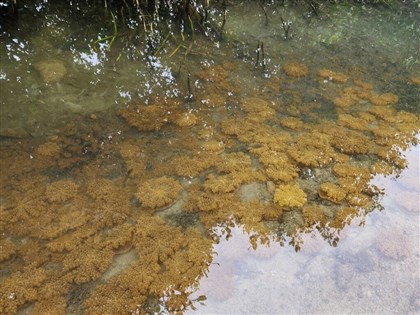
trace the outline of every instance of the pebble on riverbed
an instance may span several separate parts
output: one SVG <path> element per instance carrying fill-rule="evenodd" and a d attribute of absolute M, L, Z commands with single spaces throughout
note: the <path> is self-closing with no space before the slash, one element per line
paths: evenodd
<path fill-rule="evenodd" d="M 61 81 L 62 78 L 66 75 L 67 71 L 65 66 L 63 62 L 58 60 L 45 60 L 37 63 L 35 65 L 36 70 L 38 70 L 41 76 L 43 81 L 46 83 L 53 83 Z"/>

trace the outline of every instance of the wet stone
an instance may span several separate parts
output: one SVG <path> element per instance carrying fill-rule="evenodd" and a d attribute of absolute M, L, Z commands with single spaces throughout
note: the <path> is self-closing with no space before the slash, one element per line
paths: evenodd
<path fill-rule="evenodd" d="M 198 213 L 194 214 L 181 212 L 176 212 L 178 213 L 173 213 L 165 215 L 164 218 L 170 223 L 176 226 L 181 226 L 182 228 L 186 228 L 196 226 L 199 221 L 199 215 Z"/>
<path fill-rule="evenodd" d="M 297 211 L 288 211 L 283 213 L 283 221 L 282 225 L 286 231 L 292 231 L 294 230 L 298 227 L 302 226 L 304 222 L 302 215 Z"/>
<path fill-rule="evenodd" d="M 259 201 L 270 200 L 270 194 L 267 188 L 264 184 L 258 183 L 254 183 L 250 184 L 242 185 L 239 190 L 241 201 L 246 202 Z"/>
<path fill-rule="evenodd" d="M 35 67 L 39 72 L 43 81 L 47 83 L 53 83 L 61 81 L 62 78 L 66 75 L 67 71 L 65 66 L 63 62 L 58 60 L 44 60 L 46 61 L 41 61 L 35 64 Z"/>
<path fill-rule="evenodd" d="M 27 131 L 22 128 L 17 127 L 15 128 L 10 128 L 0 129 L 0 137 L 19 138 L 23 138 L 28 136 L 29 135 Z"/>

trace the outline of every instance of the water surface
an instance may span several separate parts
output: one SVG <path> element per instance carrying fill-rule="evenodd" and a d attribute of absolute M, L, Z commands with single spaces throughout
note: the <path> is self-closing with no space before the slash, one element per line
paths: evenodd
<path fill-rule="evenodd" d="M 404 3 L 394 6 L 352 5 L 323 5 L 317 15 L 306 6 L 242 3 L 229 5 L 224 26 L 222 8 L 209 12 L 213 30 L 201 28 L 192 20 L 195 31 L 149 21 L 143 25 L 134 19 L 122 20 L 101 7 L 57 4 L 40 1 L 22 4 L 18 25 L 2 29 L 0 77 L 1 90 L 0 141 L 1 166 L 0 225 L 0 313 L 138 314 L 147 313 L 396 313 L 413 314 L 419 311 L 419 116 L 418 7 Z"/>

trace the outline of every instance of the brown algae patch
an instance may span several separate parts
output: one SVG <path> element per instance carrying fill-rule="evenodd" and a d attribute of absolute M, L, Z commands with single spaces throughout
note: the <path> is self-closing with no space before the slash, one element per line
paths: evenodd
<path fill-rule="evenodd" d="M 157 97 L 147 102 L 135 101 L 129 103 L 126 107 L 119 110 L 118 115 L 126 120 L 129 125 L 136 128 L 141 131 L 153 131 L 160 130 L 165 125 L 169 123 L 174 123 L 182 127 L 194 125 L 197 121 L 197 117 L 192 113 L 184 113 L 180 112 L 180 100 L 176 99 L 169 99 Z"/>
<path fill-rule="evenodd" d="M 280 185 L 276 188 L 274 196 L 274 200 L 280 207 L 285 208 L 301 208 L 307 202 L 307 197 L 304 191 L 297 185 Z"/>
<path fill-rule="evenodd" d="M 315 224 L 322 223 L 320 224 L 324 225 L 328 222 L 328 217 L 326 216 L 324 207 L 320 206 L 315 206 L 307 205 L 303 207 L 302 212 L 306 228 L 307 227 L 311 227 Z"/>
<path fill-rule="evenodd" d="M 291 158 L 299 164 L 304 166 L 313 167 L 324 167 L 332 163 L 337 154 L 330 144 L 331 140 L 329 135 L 326 133 L 311 133 L 303 133 L 299 135 L 295 143 L 291 144 L 287 150 L 287 152 Z"/>
<path fill-rule="evenodd" d="M 248 247 L 253 250 L 258 242 L 265 244 L 273 237 L 281 241 L 277 228 L 291 218 L 297 218 L 285 234 L 292 238 L 299 229 L 323 229 L 328 242 L 355 217 L 364 215 L 376 207 L 380 192 L 370 186 L 371 176 L 396 174 L 407 165 L 399 150 L 417 142 L 419 116 L 393 108 L 399 97 L 391 92 L 376 95 L 373 85 L 330 70 L 319 70 L 318 75 L 322 79 L 344 84 L 330 84 L 324 96 L 335 105 L 338 119 L 327 120 L 315 113 L 316 122 L 309 122 L 300 116 L 308 112 L 302 104 L 285 108 L 278 100 L 263 94 L 254 87 L 248 89 L 246 98 L 234 92 L 243 89 L 233 78 L 231 65 L 212 65 L 204 67 L 193 75 L 199 80 L 193 111 L 187 111 L 182 99 L 157 98 L 147 101 L 133 101 L 117 113 L 124 135 L 106 141 L 101 133 L 92 131 L 77 138 L 58 136 L 34 143 L 29 140 L 2 139 L 7 146 L 0 147 L 1 187 L 4 192 L 0 205 L 0 228 L 8 235 L 0 240 L 0 261 L 5 272 L 2 276 L 0 290 L 0 313 L 15 313 L 30 304 L 36 312 L 64 313 L 74 288 L 85 288 L 89 292 L 79 301 L 87 314 L 110 313 L 146 313 L 146 305 L 158 300 L 168 312 L 183 312 L 193 304 L 189 297 L 191 290 L 207 272 L 213 260 L 213 246 L 219 237 L 214 228 L 222 226 L 227 235 L 234 221 L 251 235 Z M 385 241 L 392 236 L 378 238 L 376 249 L 383 256 L 392 259 L 402 259 L 410 254 Z M 181 199 L 177 215 L 194 218 L 181 225 L 157 216 L 155 212 L 170 206 Z M 289 64 L 283 68 L 288 76 L 303 78 L 294 82 L 309 80 L 307 65 Z M 418 211 L 414 204 L 414 192 L 410 192 L 410 202 L 399 204 L 408 211 Z M 301 104 L 301 91 L 294 91 L 296 103 Z M 81 153 L 87 146 L 88 154 Z"/>
<path fill-rule="evenodd" d="M 57 143 L 53 142 L 46 142 L 46 143 L 39 145 L 35 152 L 37 154 L 41 156 L 48 157 L 56 157 L 60 154 L 61 150 L 60 146 Z"/>
<path fill-rule="evenodd" d="M 290 77 L 296 77 L 294 78 L 304 77 L 308 75 L 308 69 L 306 65 L 305 64 L 297 63 L 288 63 L 283 66 L 283 68 L 284 72 Z"/>
<path fill-rule="evenodd" d="M 158 130 L 168 121 L 167 112 L 165 108 L 157 104 L 151 105 L 137 105 L 133 104 L 130 107 L 120 110 L 119 115 L 126 120 L 128 124 L 139 129 L 143 131 L 149 131 Z"/>
<path fill-rule="evenodd" d="M 142 205 L 147 208 L 156 209 L 166 206 L 170 205 L 176 201 L 182 188 L 178 181 L 172 178 L 166 177 L 157 178 L 148 180 L 140 185 L 137 191 L 136 196 L 140 201 Z"/>
<path fill-rule="evenodd" d="M 379 95 L 377 94 L 373 94 L 369 99 L 372 104 L 378 106 L 384 106 L 396 104 L 399 100 L 398 96 L 392 93 L 387 93 Z"/>
<path fill-rule="evenodd" d="M 79 185 L 78 185 L 74 182 L 71 180 L 59 180 L 47 186 L 45 194 L 48 201 L 52 203 L 55 202 L 63 202 L 75 197 L 78 192 Z"/>
<path fill-rule="evenodd" d="M 274 118 L 276 114 L 275 110 L 271 108 L 270 103 L 266 100 L 259 98 L 253 97 L 249 97 L 251 98 L 246 98 L 242 100 L 242 107 L 251 119 L 257 121 L 255 122 L 268 120 Z"/>
<path fill-rule="evenodd" d="M 338 83 L 346 83 L 348 79 L 348 77 L 347 76 L 341 73 L 337 72 L 327 69 L 322 69 L 318 71 L 318 76 L 323 79 L 329 80 Z"/>
<path fill-rule="evenodd" d="M 193 113 L 188 112 L 186 113 L 180 114 L 175 120 L 175 124 L 179 126 L 180 127 L 189 127 L 197 124 L 198 119 L 196 115 Z"/>
<path fill-rule="evenodd" d="M 301 130 L 304 125 L 303 121 L 297 118 L 293 117 L 289 117 L 280 120 L 280 123 L 283 127 L 294 130 Z"/>
<path fill-rule="evenodd" d="M 17 248 L 15 244 L 9 239 L 1 239 L 0 242 L 0 263 L 1 263 L 8 260 L 13 257 L 16 253 L 17 252 Z"/>
<path fill-rule="evenodd" d="M 415 85 L 420 85 L 420 77 L 411 77 L 410 79 L 409 77 L 409 82 Z"/>
<path fill-rule="evenodd" d="M 335 203 L 339 203 L 346 197 L 346 193 L 343 189 L 336 185 L 332 183 L 324 183 L 320 185 L 319 196 L 323 199 L 328 200 Z"/>

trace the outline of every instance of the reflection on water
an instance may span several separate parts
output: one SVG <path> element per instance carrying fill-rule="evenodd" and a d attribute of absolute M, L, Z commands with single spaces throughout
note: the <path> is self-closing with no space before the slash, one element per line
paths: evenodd
<path fill-rule="evenodd" d="M 81 18 L 89 27 L 85 27 L 59 5 L 35 4 L 36 18 L 26 17 L 40 28 L 36 31 L 24 22 L 2 42 L 1 84 L 0 169 L 0 313 L 161 313 L 175 312 L 220 313 L 303 313 L 384 312 L 415 313 L 419 307 L 418 242 L 419 190 L 419 120 L 417 51 L 411 42 L 418 37 L 414 19 L 403 4 L 399 14 L 381 7 L 355 6 L 349 11 L 337 6 L 326 6 L 321 17 L 307 16 L 305 9 L 268 5 L 263 12 L 260 6 L 238 4 L 228 8 L 224 38 L 156 29 L 143 33 L 129 24 L 113 42 L 104 40 L 112 34 L 115 20 L 109 16 L 95 18 L 89 9 Z M 285 36 L 282 21 L 292 21 L 293 31 Z M 243 15 L 256 23 L 244 23 Z M 221 14 L 213 12 L 216 24 Z M 408 44 L 401 46 L 394 36 Z"/>
<path fill-rule="evenodd" d="M 319 313 L 325 314 L 332 313 L 396 313 L 413 314 L 419 311 L 419 225 L 420 186 L 418 182 L 420 150 L 418 145 L 407 154 L 409 168 L 402 172 L 397 181 L 391 178 L 373 178 L 374 182 L 386 187 L 386 194 L 381 201 L 384 209 L 355 219 L 352 223 L 339 232 L 340 241 L 338 247 L 330 247 L 317 229 L 299 234 L 300 250 L 296 252 L 292 246 L 282 245 L 272 240 L 269 246 L 259 245 L 255 251 L 252 247 L 249 235 L 237 224 L 231 230 L 231 236 L 227 241 L 225 237 L 214 247 L 215 255 L 206 277 L 201 279 L 199 290 L 192 297 L 204 296 L 208 298 L 201 304 L 195 303 L 196 313 L 228 314 Z M 286 242 L 293 245 L 293 240 L 287 237 Z"/>

